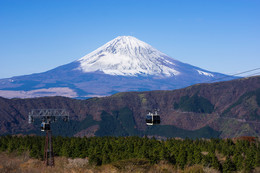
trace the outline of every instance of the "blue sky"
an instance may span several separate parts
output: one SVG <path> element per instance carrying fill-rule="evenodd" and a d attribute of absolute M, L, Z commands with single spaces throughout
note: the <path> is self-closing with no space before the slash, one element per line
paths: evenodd
<path fill-rule="evenodd" d="M 260 67 L 260 0 L 101 0 L 0 0 L 0 78 L 5 78 L 20 75 L 43 72 L 78 59 L 118 36 L 123 35 L 132 35 L 176 59 L 211 71 L 232 74 Z"/>

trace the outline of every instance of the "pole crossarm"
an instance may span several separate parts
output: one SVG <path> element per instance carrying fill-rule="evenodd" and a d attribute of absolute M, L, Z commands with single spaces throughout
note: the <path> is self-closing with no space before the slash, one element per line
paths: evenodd
<path fill-rule="evenodd" d="M 29 123 L 33 123 L 32 122 L 34 118 L 42 118 L 49 119 L 61 117 L 62 118 L 67 118 L 68 120 L 69 116 L 69 112 L 67 110 L 63 109 L 32 109 L 30 113 L 29 111 Z"/>
<path fill-rule="evenodd" d="M 29 112 L 29 116 L 37 117 L 52 116 L 69 116 L 69 112 L 64 109 L 32 109 L 30 113 Z"/>

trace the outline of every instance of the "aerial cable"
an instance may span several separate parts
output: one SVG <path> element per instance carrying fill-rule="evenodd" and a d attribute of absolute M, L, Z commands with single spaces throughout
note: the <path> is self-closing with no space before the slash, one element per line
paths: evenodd
<path fill-rule="evenodd" d="M 256 72 L 258 73 L 254 73 L 243 77 L 244 78 L 248 77 L 255 76 L 259 74 L 260 74 L 260 72 Z"/>
<path fill-rule="evenodd" d="M 246 73 L 257 70 L 259 70 L 260 68 L 256 68 L 254 69 L 242 72 L 236 74 L 230 75 L 233 76 L 234 76 Z"/>
<path fill-rule="evenodd" d="M 231 75 L 219 78 L 213 80 L 209 80 L 208 82 L 212 82 L 227 78 L 232 77 L 232 76 L 239 77 L 236 75 L 238 75 L 250 72 L 258 70 L 260 70 L 260 68 L 257 68 L 249 70 L 242 72 L 236 73 Z M 260 73 L 258 72 L 256 73 L 254 74 L 256 74 Z"/>

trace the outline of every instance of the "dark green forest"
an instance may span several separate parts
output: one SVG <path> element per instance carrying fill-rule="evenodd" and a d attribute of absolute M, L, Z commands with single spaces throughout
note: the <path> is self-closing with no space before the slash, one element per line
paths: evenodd
<path fill-rule="evenodd" d="M 225 110 L 221 115 L 223 117 L 227 116 L 231 116 L 231 117 L 233 116 L 232 113 L 230 113 L 231 110 L 237 106 L 243 103 L 249 102 L 246 100 L 248 100 L 253 97 L 255 97 L 256 101 L 258 107 L 260 107 L 260 88 L 254 91 L 248 92 L 244 94 L 234 103 Z M 248 120 L 252 120 L 252 121 L 256 120 L 260 120 L 260 116 L 257 112 L 257 109 L 253 108 L 252 108 L 250 112 L 244 117 L 248 119 Z"/>
<path fill-rule="evenodd" d="M 154 138 L 140 137 L 85 137 L 81 138 L 77 137 L 65 137 L 57 136 L 53 138 L 53 148 L 55 156 L 63 156 L 73 158 L 89 158 L 89 162 L 94 165 L 100 165 L 107 164 L 122 160 L 133 159 L 147 159 L 152 165 L 162 160 L 168 161 L 169 163 L 177 166 L 181 169 L 187 166 L 198 164 L 208 167 L 211 167 L 222 172 L 241 171 L 249 172 L 253 169 L 260 166 L 260 143 L 258 138 L 255 142 L 250 142 L 246 140 L 240 140 L 234 141 L 230 139 L 212 139 L 208 140 L 202 139 L 183 139 L 185 140 L 177 139 L 158 140 Z M 32 158 L 43 159 L 45 137 L 41 136 L 20 136 L 0 136 L 0 151 L 3 152 L 13 153 L 14 152 L 21 153 L 29 151 Z"/>
<path fill-rule="evenodd" d="M 212 113 L 214 110 L 214 106 L 210 101 L 203 97 L 199 96 L 197 95 L 199 94 L 196 94 L 190 97 L 189 96 L 185 96 L 181 97 L 179 103 L 177 103 L 175 102 L 173 106 L 174 106 L 174 109 L 179 109 L 183 111 L 199 113 Z"/>

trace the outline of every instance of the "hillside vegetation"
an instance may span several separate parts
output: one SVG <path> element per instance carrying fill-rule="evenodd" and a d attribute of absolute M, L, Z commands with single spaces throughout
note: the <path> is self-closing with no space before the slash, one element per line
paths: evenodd
<path fill-rule="evenodd" d="M 164 162 L 174 166 L 181 170 L 191 166 L 199 165 L 223 172 L 238 171 L 243 171 L 248 172 L 260 166 L 260 142 L 256 139 L 252 141 L 242 140 L 233 141 L 229 139 L 224 140 L 218 139 L 205 140 L 201 139 L 192 140 L 190 139 L 181 140 L 175 139 L 159 140 L 146 138 L 134 137 L 99 137 L 81 138 L 75 137 L 71 138 L 59 137 L 53 137 L 53 144 L 54 154 L 57 156 L 63 156 L 67 158 L 88 158 L 89 164 L 99 166 L 109 164 L 111 164 L 123 170 L 124 161 L 127 166 L 131 162 L 142 165 L 149 165 L 158 164 Z M 0 151 L 3 152 L 13 153 L 14 152 L 22 154 L 28 151 L 31 158 L 43 159 L 44 143 L 44 137 L 34 136 L 26 136 L 22 137 L 12 136 L 2 136 L 0 139 Z"/>
<path fill-rule="evenodd" d="M 183 111 L 199 113 L 212 113 L 214 109 L 214 105 L 208 100 L 206 98 L 199 96 L 196 94 L 191 97 L 187 96 L 182 96 L 179 102 L 179 103 L 174 102 L 174 109 L 179 109 Z"/>

